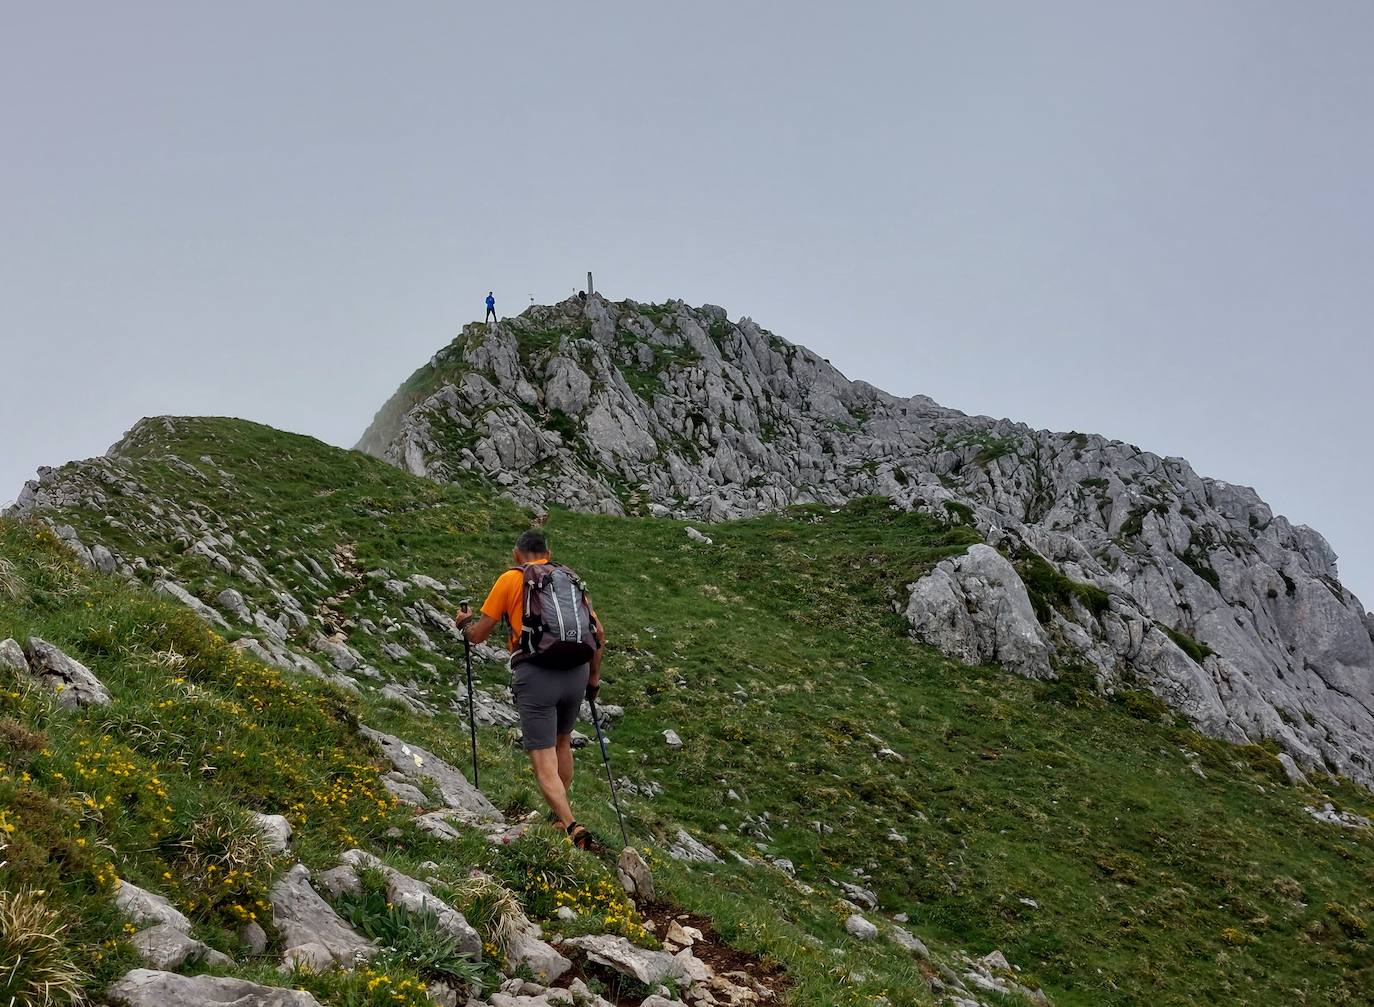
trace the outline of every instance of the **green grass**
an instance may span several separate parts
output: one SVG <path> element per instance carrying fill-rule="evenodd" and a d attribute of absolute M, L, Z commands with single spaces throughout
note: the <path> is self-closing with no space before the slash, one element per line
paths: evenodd
<path fill-rule="evenodd" d="M 1205 644 L 1189 635 L 1160 624 L 1161 629 L 1195 662 L 1200 663 L 1213 653 L 1212 649 Z"/>
<path fill-rule="evenodd" d="M 1105 703 L 1086 682 L 1037 683 L 949 661 L 912 642 L 897 611 L 919 573 L 977 540 L 976 531 L 865 498 L 839 510 L 816 506 L 711 527 L 712 547 L 690 543 L 681 522 L 552 512 L 546 526 L 557 556 L 585 576 L 610 633 L 603 696 L 628 708 L 610 748 L 618 774 L 664 787 L 658 798 L 623 797 L 633 834 L 658 843 L 682 825 L 722 853 L 726 864 L 695 868 L 652 855 L 661 887 L 683 906 L 709 916 L 737 946 L 781 961 L 795 980 L 795 1004 L 927 1003 L 915 962 L 880 942 L 864 947 L 844 936 L 834 880 L 854 881 L 860 869 L 888 912 L 904 911 L 935 949 L 1001 950 L 1060 1005 L 1363 1003 L 1374 980 L 1374 845 L 1369 834 L 1317 824 L 1301 809 L 1319 798 L 1371 815 L 1370 795 L 1336 780 L 1319 780 L 1320 793 L 1294 790 L 1275 777 L 1273 754 L 1201 738 L 1141 695 Z M 324 565 L 336 544 L 352 544 L 360 566 L 460 580 L 479 598 L 529 517 L 472 481 L 441 487 L 318 442 L 231 420 L 196 420 L 131 463 L 132 474 L 167 499 L 197 498 L 309 605 L 347 585 L 331 573 L 323 590 L 310 587 L 293 562 L 309 555 Z M 159 652 L 193 653 L 197 687 L 262 724 L 253 746 L 283 753 L 295 745 L 369 766 L 347 729 L 358 704 L 318 685 L 288 685 L 312 707 L 306 739 L 272 691 L 227 680 L 216 643 L 159 602 L 87 573 L 42 574 L 57 561 L 29 527 L 9 523 L 0 546 L 22 580 L 23 599 L 0 600 L 0 634 L 49 633 L 112 682 L 127 721 L 162 725 L 157 773 L 180 806 L 258 807 L 288 799 L 305 783 L 273 768 L 265 782 L 219 751 L 211 779 L 198 775 L 209 737 L 198 723 L 157 708 L 173 692 Z M 560 870 L 553 852 L 443 848 L 409 830 L 400 842 L 377 836 L 392 812 L 360 826 L 358 807 L 341 804 L 303 823 L 302 854 L 323 867 L 350 831 L 404 868 L 432 857 L 457 886 L 473 863 L 515 884 L 537 865 Z M 203 597 L 236 581 L 147 531 L 140 503 L 114 497 L 124 529 L 80 510 L 64 514 L 84 536 L 165 565 Z M 366 719 L 465 765 L 465 725 L 446 712 L 428 721 L 364 699 Z M 482 781 L 499 806 L 531 807 L 533 796 L 521 756 L 498 731 L 482 734 Z M 54 825 L 44 836 L 99 836 L 112 827 L 135 830 L 115 844 L 131 878 L 156 880 L 170 853 L 140 853 L 158 816 L 151 809 L 129 824 Z M 119 922 L 99 913 L 100 887 L 75 851 L 42 882 L 74 893 L 82 908 L 81 946 L 98 945 Z M 578 813 L 605 836 L 617 832 L 594 747 L 579 754 Z M 70 739 L 99 736 L 95 717 L 57 718 L 20 706 L 8 715 L 48 735 L 47 749 L 70 753 Z M 1089 586 L 1038 574 L 1028 566 L 1038 606 L 1103 603 Z M 390 676 L 450 687 L 454 664 L 428 679 L 416 663 L 385 660 L 364 633 L 349 639 Z M 156 457 L 169 447 L 191 463 L 207 453 L 235 482 L 193 482 Z M 810 896 L 758 857 L 791 859 Z M 385 601 L 360 593 L 340 604 L 352 618 Z M 44 766 L 44 794 L 64 794 L 38 755 L 26 767 Z M 242 688 L 266 697 L 264 711 L 249 710 Z M 662 743 L 669 726 L 685 740 L 677 751 Z M 190 823 L 175 815 L 165 834 L 184 835 Z M 18 785 L 5 783 L 6 813 L 13 814 Z M 595 878 L 567 878 L 568 890 L 595 887 Z M 535 888 L 517 886 L 523 899 L 540 908 Z M 228 926 L 218 909 L 203 925 Z M 134 751 L 142 774 L 154 757 Z M 884 744 L 901 759 L 879 759 Z"/>
<path fill-rule="evenodd" d="M 1073 602 L 1077 602 L 1095 616 L 1100 616 L 1109 609 L 1109 593 L 1093 585 L 1072 580 L 1031 550 L 1025 549 L 1015 557 L 1014 564 L 1024 583 L 1038 617 L 1042 623 L 1049 623 L 1053 611 L 1070 612 Z"/>

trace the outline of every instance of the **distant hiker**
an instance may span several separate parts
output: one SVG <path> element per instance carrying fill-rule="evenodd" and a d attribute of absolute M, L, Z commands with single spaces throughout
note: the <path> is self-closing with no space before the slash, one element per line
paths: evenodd
<path fill-rule="evenodd" d="M 580 578 L 569 568 L 552 563 L 544 532 L 532 529 L 519 536 L 512 553 L 513 566 L 497 579 L 476 617 L 463 606 L 454 621 L 471 643 L 483 642 L 503 618 L 509 625 L 513 691 L 521 722 L 522 740 L 542 795 L 559 824 L 578 848 L 591 848 L 593 836 L 574 819 L 567 794 L 574 775 L 571 736 L 584 698 L 594 699 L 598 693 L 604 633 Z"/>
<path fill-rule="evenodd" d="M 486 313 L 484 321 L 488 320 L 493 321 L 497 320 L 495 309 L 495 302 L 493 292 L 490 290 L 485 299 Z"/>

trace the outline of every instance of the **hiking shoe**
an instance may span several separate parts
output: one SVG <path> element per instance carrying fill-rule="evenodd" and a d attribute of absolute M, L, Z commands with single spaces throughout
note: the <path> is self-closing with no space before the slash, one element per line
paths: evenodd
<path fill-rule="evenodd" d="M 576 848 L 587 851 L 596 851 L 602 848 L 602 845 L 586 827 L 574 821 L 567 829 L 569 840 Z"/>

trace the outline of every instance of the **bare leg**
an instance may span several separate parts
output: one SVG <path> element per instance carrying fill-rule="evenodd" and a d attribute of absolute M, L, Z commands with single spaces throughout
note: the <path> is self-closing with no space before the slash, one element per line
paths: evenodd
<path fill-rule="evenodd" d="M 574 764 L 571 743 L 571 734 L 557 735 L 556 750 L 557 754 L 558 774 L 564 786 L 565 791 L 570 790 L 574 772 Z"/>
<path fill-rule="evenodd" d="M 530 750 L 528 754 L 540 791 L 549 807 L 558 818 L 565 829 L 574 821 L 568 801 L 566 787 L 560 773 L 558 749 L 554 747 Z M 569 761 L 572 754 L 569 748 Z"/>

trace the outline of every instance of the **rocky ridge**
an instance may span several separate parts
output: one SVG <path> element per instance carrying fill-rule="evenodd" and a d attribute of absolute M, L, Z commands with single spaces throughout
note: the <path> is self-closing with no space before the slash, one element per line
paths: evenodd
<path fill-rule="evenodd" d="M 529 310 L 494 325 L 472 324 L 413 375 L 381 410 L 357 446 L 415 474 L 456 482 L 474 473 L 498 483 L 511 498 L 539 509 L 554 502 L 585 510 L 722 520 L 805 502 L 838 503 L 871 493 L 971 524 L 1009 563 L 973 554 L 917 583 L 895 605 L 910 615 L 914 633 L 953 656 L 980 661 L 1006 660 L 1002 635 L 1018 640 L 1010 664 L 1023 674 L 1049 678 L 1065 667 L 1089 667 L 1106 689 L 1146 686 L 1207 733 L 1232 741 L 1274 739 L 1303 767 L 1325 769 L 1374 785 L 1374 618 L 1339 581 L 1335 553 L 1317 532 L 1276 515 L 1251 489 L 1200 476 L 1186 463 L 1096 435 L 1050 432 L 941 407 L 927 397 L 901 398 L 843 376 L 829 362 L 713 305 L 615 303 L 596 295 Z"/>

